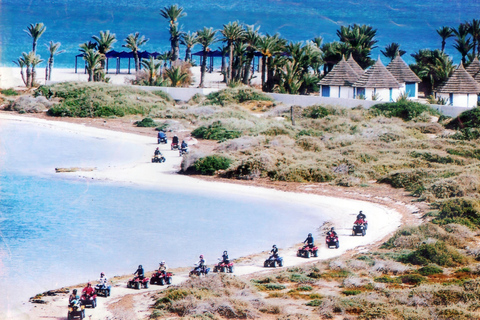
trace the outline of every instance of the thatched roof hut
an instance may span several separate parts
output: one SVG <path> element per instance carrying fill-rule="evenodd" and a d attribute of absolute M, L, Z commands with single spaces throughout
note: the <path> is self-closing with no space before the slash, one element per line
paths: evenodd
<path fill-rule="evenodd" d="M 395 78 L 399 83 L 418 83 L 422 81 L 418 77 L 410 68 L 398 54 L 387 66 L 386 68 Z"/>
<path fill-rule="evenodd" d="M 353 58 L 351 52 L 350 55 L 348 59 L 347 60 L 348 63 L 356 73 L 360 76 L 364 73 L 364 71 L 360 66 Z"/>
<path fill-rule="evenodd" d="M 471 64 L 465 69 L 476 81 L 480 83 L 480 62 L 477 57 L 475 57 Z"/>
<path fill-rule="evenodd" d="M 471 75 L 467 72 L 462 62 L 458 67 L 444 84 L 438 87 L 436 91 L 439 93 L 460 94 L 476 94 L 480 93 L 480 86 Z"/>
<path fill-rule="evenodd" d="M 399 82 L 395 78 L 386 68 L 378 58 L 376 63 L 365 72 L 363 74 L 353 85 L 354 87 L 369 88 L 400 88 L 401 86 Z"/>
<path fill-rule="evenodd" d="M 334 66 L 332 70 L 320 81 L 320 85 L 335 86 L 352 86 L 360 77 L 348 63 L 342 55 L 342 60 Z"/>

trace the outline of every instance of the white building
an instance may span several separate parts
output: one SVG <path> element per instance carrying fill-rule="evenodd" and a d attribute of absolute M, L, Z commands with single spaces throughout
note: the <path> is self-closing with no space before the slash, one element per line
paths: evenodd
<path fill-rule="evenodd" d="M 418 99 L 418 85 L 421 81 L 418 77 L 403 60 L 398 54 L 387 66 L 386 68 L 395 78 L 401 85 L 400 89 L 401 93 L 407 93 L 408 97 L 414 99 Z"/>
<path fill-rule="evenodd" d="M 480 86 L 477 82 L 465 69 L 462 62 L 445 83 L 437 88 L 436 93 L 436 97 L 446 99 L 448 105 L 452 106 L 473 108 L 477 106 L 478 96 L 480 92 Z"/>
<path fill-rule="evenodd" d="M 348 98 L 352 99 L 355 97 L 354 93 L 354 89 L 352 85 L 359 79 L 359 76 L 353 69 L 346 60 L 342 56 L 342 60 L 333 67 L 333 68 L 319 83 L 321 86 L 320 92 L 322 97 L 344 98 Z"/>
<path fill-rule="evenodd" d="M 392 102 L 396 100 L 401 93 L 400 89 L 401 87 L 400 83 L 395 78 L 386 68 L 379 59 L 374 65 L 366 71 L 363 74 L 353 85 L 355 89 L 355 97 L 368 100 L 377 100 L 387 102 Z"/>

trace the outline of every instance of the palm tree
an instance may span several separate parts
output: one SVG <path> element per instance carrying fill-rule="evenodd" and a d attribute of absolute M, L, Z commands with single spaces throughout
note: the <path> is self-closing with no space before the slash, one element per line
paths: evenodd
<path fill-rule="evenodd" d="M 143 60 L 142 59 L 141 63 L 148 75 L 149 85 L 151 86 L 155 85 L 156 81 L 160 74 L 161 61 L 160 61 L 156 59 L 152 56 L 150 56 L 150 59 L 145 61 Z"/>
<path fill-rule="evenodd" d="M 478 45 L 478 52 L 480 55 L 480 20 L 473 19 L 472 21 L 468 23 L 469 27 L 469 32 L 472 37 L 473 47 L 473 56 L 476 56 L 477 43 Z"/>
<path fill-rule="evenodd" d="M 272 57 L 276 54 L 280 54 L 284 43 L 283 39 L 280 39 L 278 34 L 271 36 L 267 34 L 267 35 L 259 38 L 258 43 L 256 48 L 262 55 L 262 67 L 261 74 L 262 88 L 264 91 L 268 91 L 267 85 L 267 81 L 266 77 L 269 72 L 267 65 L 270 59 L 270 68 L 272 65 Z"/>
<path fill-rule="evenodd" d="M 23 30 L 33 39 L 32 49 L 32 53 L 36 54 L 36 51 L 37 41 L 46 30 L 46 25 L 45 27 L 43 23 L 38 23 L 34 24 L 30 24 L 27 28 L 27 30 Z"/>
<path fill-rule="evenodd" d="M 166 70 L 166 77 L 170 80 L 171 84 L 172 87 L 176 87 L 180 86 L 184 83 L 188 76 L 188 73 L 183 71 L 181 67 L 182 66 L 172 66 L 172 67 Z"/>
<path fill-rule="evenodd" d="M 410 65 L 411 69 L 417 74 L 422 81 L 422 85 L 424 86 L 425 95 L 428 96 L 432 93 L 435 87 L 447 80 L 454 70 L 454 66 L 452 60 L 443 52 L 439 50 L 433 50 L 423 49 L 411 55 L 415 60 L 415 64 Z"/>
<path fill-rule="evenodd" d="M 25 78 L 24 69 L 22 68 L 27 67 L 28 72 L 27 73 L 28 77 L 30 74 L 29 67 L 30 69 L 30 61 L 28 55 L 24 52 L 23 51 L 22 56 L 19 57 L 18 60 L 14 61 L 13 62 L 21 68 L 20 72 L 22 80 L 25 86 L 27 86 L 27 82 L 31 81 L 30 80 L 29 78 Z"/>
<path fill-rule="evenodd" d="M 89 76 L 88 79 L 89 82 L 98 80 L 97 73 L 101 72 L 102 68 L 101 66 L 105 56 L 101 54 L 96 50 L 93 48 L 87 48 L 84 52 L 83 58 L 86 62 L 87 66 L 87 71 Z"/>
<path fill-rule="evenodd" d="M 140 68 L 140 63 L 138 53 L 140 46 L 144 45 L 145 43 L 149 41 L 149 39 L 145 39 L 144 35 L 140 37 L 139 31 L 134 34 L 130 34 L 123 40 L 127 43 L 121 46 L 130 49 L 133 54 L 134 58 L 135 67 L 135 71 L 138 72 Z"/>
<path fill-rule="evenodd" d="M 222 35 L 221 41 L 226 42 L 229 54 L 229 66 L 227 70 L 227 85 L 232 81 L 232 77 L 233 69 L 232 71 L 233 63 L 233 57 L 234 45 L 238 43 L 244 37 L 245 31 L 237 20 L 236 22 L 231 22 L 223 26 L 223 29 L 219 31 Z"/>
<path fill-rule="evenodd" d="M 251 71 L 253 75 L 254 70 L 251 70 L 251 65 L 253 60 L 255 56 L 255 51 L 260 37 L 259 28 L 261 27 L 254 28 L 254 26 L 246 26 L 243 40 L 247 47 L 247 51 L 245 65 L 244 77 L 242 82 L 245 84 L 249 84 L 251 79 Z"/>
<path fill-rule="evenodd" d="M 101 60 L 101 69 L 104 70 L 105 68 L 105 61 L 106 57 L 105 54 L 111 50 L 114 43 L 117 42 L 115 34 L 111 34 L 109 30 L 105 31 L 100 31 L 100 36 L 92 36 L 92 37 L 97 43 L 97 49 L 99 54 L 103 56 Z M 97 73 L 98 76 L 101 73 Z M 98 81 L 101 78 L 97 78 Z"/>
<path fill-rule="evenodd" d="M 324 43 L 321 47 L 322 55 L 322 59 L 324 63 L 323 66 L 324 75 L 328 74 L 333 68 L 333 66 L 339 62 L 344 54 L 342 49 L 346 49 L 346 45 L 335 41 L 336 42 Z"/>
<path fill-rule="evenodd" d="M 203 54 L 203 58 L 201 68 L 201 80 L 199 86 L 201 88 L 203 88 L 205 83 L 205 78 L 207 59 L 207 53 L 209 50 L 209 46 L 218 41 L 216 38 L 216 31 L 215 31 L 211 28 L 204 27 L 203 29 L 197 31 L 197 36 L 198 42 L 202 47 Z"/>
<path fill-rule="evenodd" d="M 32 70 L 31 74 L 31 78 L 30 87 L 32 87 L 35 85 L 36 73 L 36 66 L 45 60 L 41 59 L 39 55 L 36 55 L 33 51 L 29 53 L 32 54 L 31 63 Z"/>
<path fill-rule="evenodd" d="M 393 60 L 397 55 L 400 56 L 404 55 L 407 52 L 405 51 L 400 49 L 400 44 L 396 43 L 391 43 L 385 47 L 385 51 L 383 50 L 381 50 L 381 52 L 384 56 Z"/>
<path fill-rule="evenodd" d="M 446 44 L 446 40 L 451 37 L 453 37 L 453 31 L 450 27 L 446 26 L 443 26 L 436 30 L 436 31 L 441 38 L 442 39 L 441 46 L 441 51 L 444 52 Z"/>
<path fill-rule="evenodd" d="M 462 63 L 465 64 L 466 62 L 466 57 L 471 49 L 475 46 L 470 42 L 470 38 L 467 39 L 466 37 L 456 38 L 455 41 L 456 42 L 453 46 L 462 56 Z"/>
<path fill-rule="evenodd" d="M 198 43 L 197 40 L 197 34 L 196 32 L 192 33 L 188 32 L 183 34 L 180 40 L 180 43 L 185 46 L 186 46 L 185 60 L 186 62 L 190 62 L 192 58 L 191 53 L 192 50 L 194 46 Z"/>
<path fill-rule="evenodd" d="M 341 26 L 340 30 L 337 30 L 337 35 L 342 43 L 347 44 L 351 54 L 357 63 L 364 69 L 374 64 L 375 61 L 370 58 L 371 50 L 377 47 L 375 45 L 378 41 L 374 39 L 376 35 L 377 30 L 370 26 L 364 25 L 360 25 L 354 24 L 347 27 Z"/>
<path fill-rule="evenodd" d="M 179 56 L 179 40 L 183 33 L 183 31 L 181 31 L 181 27 L 178 27 L 177 19 L 184 17 L 187 14 L 183 12 L 183 8 L 175 4 L 168 7 L 164 7 L 160 12 L 161 16 L 168 20 L 170 25 L 169 30 L 171 35 L 170 39 L 171 43 L 172 61 L 176 61 Z"/>
<path fill-rule="evenodd" d="M 50 54 L 48 61 L 48 64 L 46 70 L 46 74 L 45 79 L 47 80 L 51 80 L 51 75 L 53 67 L 54 61 L 54 56 L 62 53 L 66 51 L 64 50 L 59 50 L 59 48 L 61 44 L 60 42 L 55 43 L 51 40 L 48 45 L 47 43 L 46 46 L 47 47 Z"/>

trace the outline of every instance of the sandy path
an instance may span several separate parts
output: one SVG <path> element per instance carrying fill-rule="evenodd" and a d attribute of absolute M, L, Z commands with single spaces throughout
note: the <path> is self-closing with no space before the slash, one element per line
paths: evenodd
<path fill-rule="evenodd" d="M 157 145 L 155 136 L 150 137 L 89 127 L 81 125 L 1 113 L 0 119 L 25 122 L 49 127 L 56 130 L 64 130 L 107 139 L 122 139 L 137 143 L 144 147 L 138 161 L 117 167 L 110 167 L 102 170 L 86 172 L 61 173 L 67 175 L 85 178 L 153 186 L 160 184 L 167 185 L 172 189 L 186 189 L 192 192 L 224 194 L 241 194 L 247 197 L 258 197 L 274 201 L 279 198 L 284 201 L 307 204 L 320 207 L 328 212 L 327 216 L 321 216 L 335 225 L 340 240 L 340 249 L 327 249 L 324 244 L 324 240 L 317 236 L 316 243 L 320 248 L 319 257 L 307 259 L 295 257 L 296 247 L 280 251 L 286 266 L 292 266 L 307 262 L 335 257 L 340 255 L 351 249 L 362 250 L 368 250 L 368 246 L 379 241 L 397 229 L 401 222 L 401 215 L 396 211 L 379 204 L 363 201 L 322 196 L 313 194 L 286 192 L 277 190 L 230 183 L 213 182 L 176 174 L 181 162 L 181 158 L 176 151 L 171 151 L 169 145 L 159 145 L 167 161 L 161 164 L 151 163 L 150 158 Z M 87 310 L 87 319 L 113 319 L 112 313 L 108 310 L 108 306 L 113 306 L 121 299 L 135 293 L 146 296 L 141 299 L 144 303 L 143 307 L 138 303 L 130 302 L 139 308 L 145 310 L 153 301 L 147 297 L 149 292 L 158 290 L 158 286 L 152 286 L 148 289 L 142 289 L 139 294 L 135 290 L 125 288 L 127 283 L 123 282 L 114 287 L 110 299 L 100 298 L 98 306 L 95 310 Z M 67 296 L 48 297 L 51 302 L 46 305 L 34 305 L 26 315 L 16 317 L 15 319 L 35 319 L 39 318 L 58 319 L 66 319 L 66 302 Z M 355 237 L 351 236 L 351 226 L 359 209 L 368 215 L 369 229 L 365 237 L 359 236 Z M 244 275 L 256 272 L 266 272 L 262 265 L 263 258 L 251 263 L 241 263 L 237 265 L 235 271 L 235 275 Z M 186 274 L 179 274 L 174 277 L 174 285 L 186 279 Z M 144 318 L 144 313 L 139 313 L 136 318 Z M 189 145 L 194 145 L 196 140 L 189 140 Z M 115 319 L 121 319 L 120 315 L 115 315 Z"/>

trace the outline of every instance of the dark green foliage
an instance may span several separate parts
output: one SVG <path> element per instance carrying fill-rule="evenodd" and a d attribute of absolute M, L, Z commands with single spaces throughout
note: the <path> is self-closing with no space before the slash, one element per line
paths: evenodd
<path fill-rule="evenodd" d="M 297 134 L 298 137 L 304 136 L 308 136 L 319 137 L 323 135 L 323 132 L 314 130 L 312 129 L 301 129 Z"/>
<path fill-rule="evenodd" d="M 241 132 L 232 130 L 228 130 L 224 127 L 223 127 L 221 121 L 217 121 L 207 127 L 203 126 L 197 128 L 191 132 L 192 136 L 205 139 L 214 140 L 224 141 L 225 140 L 237 138 L 241 136 Z"/>
<path fill-rule="evenodd" d="M 379 183 L 386 183 L 390 185 L 395 188 L 403 188 L 409 191 L 413 191 L 422 186 L 423 186 L 423 180 L 429 176 L 429 172 L 422 170 L 417 170 L 415 171 L 407 171 L 395 172 L 378 180 Z"/>
<path fill-rule="evenodd" d="M 449 137 L 449 138 L 457 140 L 463 140 L 467 141 L 472 140 L 476 140 L 480 138 L 480 130 L 476 128 L 463 128 L 465 129 L 461 129 Z"/>
<path fill-rule="evenodd" d="M 315 300 L 312 300 L 306 303 L 307 306 L 316 307 L 320 306 L 322 304 L 322 300 L 318 299 L 313 299 Z"/>
<path fill-rule="evenodd" d="M 231 104 L 241 103 L 247 101 L 273 101 L 273 99 L 267 95 L 257 90 L 249 88 L 229 88 L 220 91 L 211 93 L 206 97 L 207 99 L 206 103 L 219 105 L 223 106 Z"/>
<path fill-rule="evenodd" d="M 15 96 L 19 95 L 19 93 L 13 89 L 11 88 L 7 89 L 3 89 L 0 91 L 1 93 L 2 94 L 6 96 Z"/>
<path fill-rule="evenodd" d="M 463 165 L 463 161 L 455 159 L 449 156 L 444 157 L 437 154 L 433 154 L 429 152 L 421 152 L 413 151 L 409 154 L 414 158 L 421 158 L 426 161 L 436 163 L 447 164 L 454 163 L 459 165 Z"/>
<path fill-rule="evenodd" d="M 212 175 L 218 170 L 227 170 L 230 165 L 232 161 L 230 159 L 217 155 L 208 156 L 203 158 L 198 159 L 194 164 L 195 170 L 205 175 Z"/>
<path fill-rule="evenodd" d="M 277 170 L 268 172 L 268 176 L 273 180 L 284 181 L 307 182 L 327 182 L 332 181 L 335 177 L 332 172 L 325 169 L 319 168 L 307 168 L 302 166 L 298 166 L 300 167 L 287 168 L 283 170 Z"/>
<path fill-rule="evenodd" d="M 256 284 L 257 288 L 260 290 L 273 291 L 277 290 L 281 290 L 286 289 L 286 286 L 278 283 L 268 283 L 264 284 Z"/>
<path fill-rule="evenodd" d="M 375 283 L 376 282 L 383 283 L 399 283 L 401 282 L 399 278 L 392 277 L 388 276 L 383 276 L 374 278 Z"/>
<path fill-rule="evenodd" d="M 342 293 L 347 296 L 356 295 L 360 294 L 363 291 L 359 290 L 343 290 Z"/>
<path fill-rule="evenodd" d="M 447 153 L 454 155 L 461 156 L 467 158 L 473 158 L 479 160 L 480 160 L 480 149 L 466 150 L 468 149 L 446 149 Z"/>
<path fill-rule="evenodd" d="M 470 227 L 474 226 L 478 228 L 480 225 L 480 205 L 478 201 L 474 199 L 466 198 L 455 198 L 453 199 L 445 200 L 438 204 L 439 208 L 439 212 L 437 218 L 433 221 L 441 224 L 445 224 L 441 222 L 449 223 L 455 221 Z"/>
<path fill-rule="evenodd" d="M 427 276 L 437 274 L 441 274 L 443 273 L 443 269 L 437 266 L 433 265 L 428 265 L 418 269 L 418 273 L 422 275 L 423 276 Z"/>
<path fill-rule="evenodd" d="M 446 125 L 446 128 L 451 129 L 456 129 L 456 130 L 468 128 L 480 128 L 480 108 L 476 108 L 469 110 L 462 113 L 451 121 Z"/>
<path fill-rule="evenodd" d="M 152 118 L 146 117 L 148 118 L 145 118 L 140 121 L 136 121 L 134 124 L 138 127 L 156 127 L 157 125 L 157 124 Z"/>
<path fill-rule="evenodd" d="M 315 119 L 323 118 L 331 114 L 331 112 L 326 108 L 322 106 L 318 105 L 314 105 L 303 109 L 303 113 L 302 113 L 304 117 Z"/>
<path fill-rule="evenodd" d="M 398 277 L 400 279 L 401 283 L 413 285 L 418 285 L 426 280 L 425 279 L 423 276 L 416 274 L 408 274 L 410 275 L 405 275 Z"/>
<path fill-rule="evenodd" d="M 159 91 L 152 91 L 152 95 L 153 94 L 164 99 L 164 100 L 169 102 L 173 102 L 174 100 L 170 95 L 161 90 L 157 90 Z"/>
<path fill-rule="evenodd" d="M 434 110 L 429 106 L 421 103 L 409 101 L 402 101 L 390 103 L 384 103 L 375 105 L 370 108 L 370 112 L 376 116 L 381 115 L 388 117 L 398 117 L 406 121 L 410 121 L 424 112 L 434 115 L 439 115 L 438 111 Z"/>
<path fill-rule="evenodd" d="M 438 241 L 433 244 L 421 244 L 418 249 L 406 255 L 402 255 L 399 259 L 400 262 L 406 263 L 410 263 L 416 265 L 427 265 L 433 263 L 442 266 L 450 267 L 459 265 L 465 263 L 466 259 L 459 252 L 454 249 L 449 247 L 442 241 Z"/>

